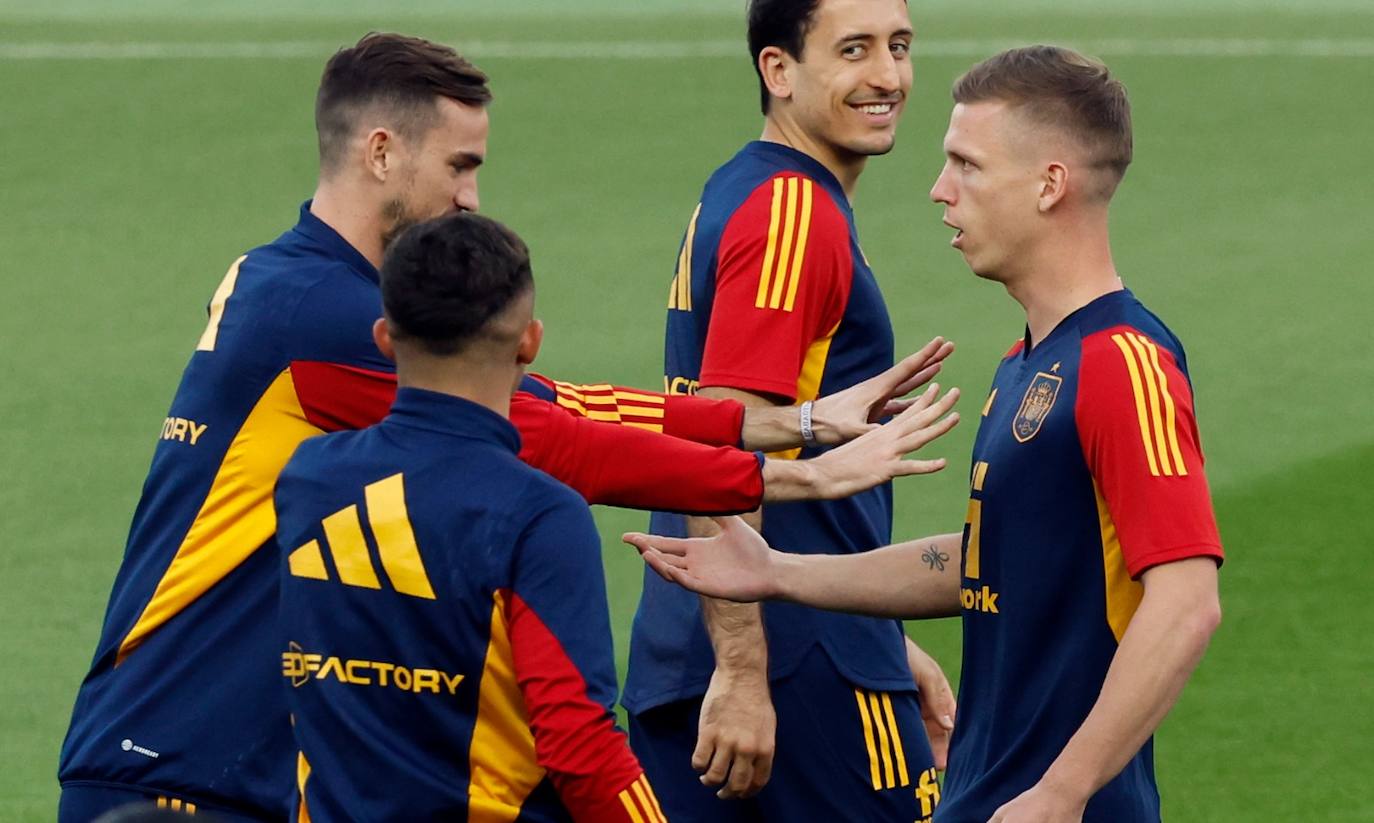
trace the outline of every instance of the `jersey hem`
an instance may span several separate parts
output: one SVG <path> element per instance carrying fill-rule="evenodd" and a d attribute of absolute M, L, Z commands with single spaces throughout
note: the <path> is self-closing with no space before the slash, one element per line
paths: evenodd
<path fill-rule="evenodd" d="M 1154 567 L 1197 557 L 1210 557 L 1216 560 L 1219 568 L 1224 562 L 1224 554 L 1222 548 L 1215 544 L 1196 544 L 1190 546 L 1157 551 L 1146 555 L 1133 564 L 1128 565 L 1128 572 L 1133 580 L 1137 580 L 1147 571 Z"/>
<path fill-rule="evenodd" d="M 61 789 L 87 787 L 96 788 L 113 789 L 154 796 L 164 796 L 191 802 L 199 809 L 213 812 L 220 811 L 267 821 L 275 818 L 261 809 L 230 805 L 218 800 L 205 800 L 199 795 L 192 794 L 179 790 L 166 789 L 143 784 L 135 784 L 115 781 L 88 779 L 58 780 Z"/>
<path fill-rule="evenodd" d="M 749 376 L 720 373 L 709 373 L 709 377 L 704 373 L 699 380 L 700 387 L 716 387 L 761 392 L 795 401 L 797 397 L 797 387 L 795 382 L 778 381 Z"/>
<path fill-rule="evenodd" d="M 918 692 L 912 676 L 900 677 L 877 677 L 860 675 L 851 667 L 841 661 L 824 642 L 817 642 L 800 650 L 794 659 L 777 670 L 769 672 L 769 683 L 785 679 L 793 675 L 813 648 L 819 647 L 839 674 L 852 684 L 871 691 L 892 692 Z M 642 697 L 628 697 L 623 693 L 620 703 L 629 714 L 639 714 L 674 702 L 702 697 L 709 688 L 710 676 L 670 689 L 661 691 Z"/>

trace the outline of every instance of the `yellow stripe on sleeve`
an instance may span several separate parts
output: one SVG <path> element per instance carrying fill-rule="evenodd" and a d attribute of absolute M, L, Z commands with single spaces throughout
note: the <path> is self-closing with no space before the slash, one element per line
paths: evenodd
<path fill-rule="evenodd" d="M 862 690 L 855 689 L 855 694 L 860 716 L 866 746 L 869 759 L 871 783 L 875 791 L 882 789 L 877 753 L 875 745 L 872 721 L 870 715 L 866 697 Z"/>
<path fill-rule="evenodd" d="M 621 792 L 618 796 L 622 804 L 633 823 L 645 823 L 644 817 L 642 816 L 634 799 L 630 787 Z"/>
<path fill-rule="evenodd" d="M 1175 468 L 1179 476 L 1187 476 L 1188 471 L 1180 450 L 1177 431 L 1176 407 L 1169 390 L 1167 377 L 1160 365 L 1158 348 L 1150 339 L 1141 337 L 1149 352 L 1151 364 L 1156 374 L 1165 409 L 1165 429 Z"/>
<path fill-rule="evenodd" d="M 361 528 L 357 506 L 352 505 L 325 518 L 323 524 L 328 544 L 341 580 L 344 584 L 372 589 L 381 589 L 380 582 L 375 572 Z"/>
<path fill-rule="evenodd" d="M 632 788 L 640 807 L 644 812 L 646 819 L 652 823 L 660 823 L 659 817 L 653 813 L 653 805 L 650 801 L 646 789 L 646 785 L 642 776 L 632 784 Z"/>
<path fill-rule="evenodd" d="M 1155 456 L 1150 434 L 1150 428 L 1141 379 L 1135 358 L 1130 346 L 1120 334 L 1113 334 L 1111 338 L 1121 351 L 1125 361 L 1134 393 L 1141 436 L 1152 476 L 1161 476 Z"/>
<path fill-rule="evenodd" d="M 642 403 L 646 403 L 660 406 L 664 405 L 666 400 L 663 396 L 638 393 L 622 390 L 614 390 L 613 395 L 617 401 L 622 401 Z"/>
<path fill-rule="evenodd" d="M 787 198 L 785 219 L 783 225 L 783 235 L 778 256 L 776 273 L 772 280 L 772 291 L 769 301 L 769 308 L 776 309 L 780 307 L 790 261 L 795 255 L 794 237 L 798 198 L 798 177 L 789 177 L 786 181 Z"/>
<path fill-rule="evenodd" d="M 663 812 L 660 804 L 647 778 L 647 774 L 641 774 L 639 781 L 643 786 L 650 804 L 650 810 L 658 823 L 667 823 L 667 819 Z"/>
<path fill-rule="evenodd" d="M 776 255 L 784 181 L 781 177 L 773 179 L 773 189 L 770 222 L 767 245 L 760 275 L 760 280 L 756 298 L 756 308 L 765 308 L 768 296 L 771 276 Z"/>
<path fill-rule="evenodd" d="M 382 565 L 393 586 L 399 593 L 425 599 L 436 599 L 415 539 L 406 504 L 403 475 L 397 474 L 368 485 L 364 490 L 369 520 L 377 545 Z"/>
<path fill-rule="evenodd" d="M 796 296 L 803 266 L 807 244 L 812 211 L 813 189 L 813 182 L 809 179 L 802 179 L 802 209 L 799 224 L 799 232 L 791 268 L 786 297 L 783 309 L 788 312 L 793 311 Z"/>
<path fill-rule="evenodd" d="M 1165 439 L 1159 394 L 1154 372 L 1149 365 L 1149 356 L 1144 346 L 1134 334 L 1126 335 L 1138 355 L 1147 391 L 1147 396 L 1160 466 L 1165 476 L 1174 476 L 1168 455 L 1164 449 Z"/>

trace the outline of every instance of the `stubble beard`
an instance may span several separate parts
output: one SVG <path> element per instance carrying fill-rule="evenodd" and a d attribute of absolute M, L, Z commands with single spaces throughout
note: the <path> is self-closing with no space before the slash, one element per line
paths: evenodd
<path fill-rule="evenodd" d="M 402 198 L 395 198 L 384 203 L 382 210 L 382 221 L 384 228 L 382 232 L 382 247 L 384 251 L 389 248 L 393 241 L 407 229 L 423 221 L 410 210 L 407 203 Z"/>

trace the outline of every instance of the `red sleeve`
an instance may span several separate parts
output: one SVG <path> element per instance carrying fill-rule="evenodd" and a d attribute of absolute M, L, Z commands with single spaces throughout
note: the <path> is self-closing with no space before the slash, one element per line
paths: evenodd
<path fill-rule="evenodd" d="M 396 378 L 394 373 L 319 361 L 293 361 L 290 368 L 297 396 L 308 422 L 326 432 L 360 429 L 378 422 L 388 413 L 396 395 Z"/>
<path fill-rule="evenodd" d="M 735 388 L 796 401 L 799 381 L 810 347 L 829 338 L 841 320 L 851 287 L 853 264 L 847 220 L 824 189 L 806 177 L 777 176 L 756 189 L 731 217 L 722 234 L 718 254 L 715 289 L 699 384 Z"/>
<path fill-rule="evenodd" d="M 1169 350 L 1133 328 L 1122 326 L 1094 334 L 1083 341 L 1075 416 L 1085 458 L 1099 494 L 1113 522 L 1129 574 L 1135 579 L 1151 566 L 1197 556 L 1211 556 L 1221 562 L 1223 555 L 1205 474 L 1190 384 Z"/>
<path fill-rule="evenodd" d="M 509 592 L 509 632 L 516 678 L 525 702 L 530 728 L 534 737 L 537 761 L 547 772 L 561 800 L 576 823 L 646 823 L 667 823 L 638 761 L 608 710 L 588 697 L 586 681 L 553 632 L 516 592 Z"/>
<path fill-rule="evenodd" d="M 540 375 L 530 375 L 554 391 L 557 405 L 572 414 L 593 420 L 631 426 L 709 445 L 736 446 L 740 443 L 744 416 L 744 406 L 740 402 L 681 395 L 669 395 L 606 384 L 585 385 L 552 380 Z"/>
<path fill-rule="evenodd" d="M 756 454 L 725 447 L 712 447 L 628 426 L 610 426 L 561 412 L 557 406 L 519 391 L 512 399 L 511 420 L 522 437 L 521 459 L 573 488 L 590 503 L 695 514 L 740 513 L 755 510 L 763 496 L 762 462 Z"/>

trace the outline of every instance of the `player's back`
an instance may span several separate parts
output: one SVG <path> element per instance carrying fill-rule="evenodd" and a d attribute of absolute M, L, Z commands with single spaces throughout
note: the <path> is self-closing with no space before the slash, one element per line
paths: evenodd
<path fill-rule="evenodd" d="M 364 431 L 330 435 L 304 443 L 283 472 L 276 492 L 282 567 L 280 659 L 300 755 L 297 776 L 311 820 L 615 820 L 626 814 L 621 794 L 636 804 L 641 771 L 613 724 L 610 708 L 615 692 L 609 621 L 596 534 L 586 505 L 574 492 L 516 459 L 520 439 L 508 421 L 489 409 L 449 395 L 403 388 L 387 420 Z"/>
<path fill-rule="evenodd" d="M 235 262 L 212 299 L 209 322 L 183 374 L 160 435 L 111 596 L 95 657 L 77 700 L 59 768 L 64 788 L 96 786 L 151 790 L 224 810 L 271 818 L 283 817 L 290 794 L 289 774 L 280 762 L 290 754 L 290 734 L 272 669 L 278 652 L 272 620 L 277 592 L 271 488 L 294 447 L 326 425 L 307 393 L 322 361 L 378 370 L 391 369 L 370 343 L 370 323 L 381 313 L 374 269 L 336 234 L 303 209 L 300 224 L 271 244 L 250 251 Z"/>

